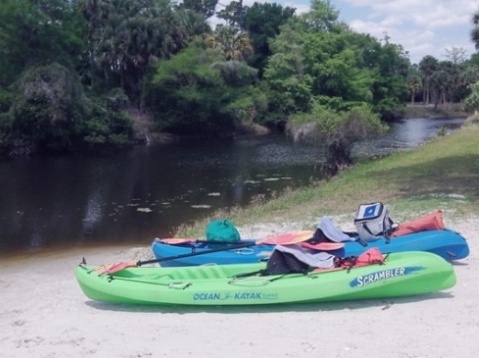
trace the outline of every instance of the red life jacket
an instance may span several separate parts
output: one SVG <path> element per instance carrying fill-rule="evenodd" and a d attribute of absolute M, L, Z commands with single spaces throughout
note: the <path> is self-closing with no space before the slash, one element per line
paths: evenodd
<path fill-rule="evenodd" d="M 383 264 L 385 259 L 378 248 L 373 247 L 365 251 L 356 257 L 336 258 L 335 267 L 340 268 L 348 268 L 366 266 L 374 264 Z"/>

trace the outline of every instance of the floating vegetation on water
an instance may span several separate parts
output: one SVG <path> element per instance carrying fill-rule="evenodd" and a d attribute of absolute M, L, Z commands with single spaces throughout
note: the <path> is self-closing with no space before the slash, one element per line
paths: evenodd
<path fill-rule="evenodd" d="M 254 185 L 262 183 L 260 182 L 262 181 L 249 180 L 245 180 L 244 183 L 247 184 L 252 184 Z"/>
<path fill-rule="evenodd" d="M 142 212 L 147 212 L 145 213 L 151 212 L 153 211 L 149 208 L 137 208 L 137 211 Z"/>
<path fill-rule="evenodd" d="M 199 204 L 201 205 L 191 205 L 191 207 L 197 209 L 197 208 L 200 209 L 206 209 L 211 208 L 211 205 Z"/>
<path fill-rule="evenodd" d="M 213 193 L 209 193 L 206 195 L 211 196 L 218 196 L 222 195 L 218 192 L 211 192 Z"/>

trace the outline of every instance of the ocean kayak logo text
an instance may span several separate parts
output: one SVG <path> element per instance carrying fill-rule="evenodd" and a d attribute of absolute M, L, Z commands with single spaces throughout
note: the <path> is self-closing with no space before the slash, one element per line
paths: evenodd
<path fill-rule="evenodd" d="M 376 282 L 381 281 L 400 276 L 405 276 L 418 271 L 424 270 L 424 267 L 420 266 L 415 266 L 413 267 L 401 267 L 392 269 L 388 269 L 356 277 L 355 279 L 350 282 L 350 286 L 354 288 L 357 287 L 362 287 Z"/>
<path fill-rule="evenodd" d="M 215 301 L 213 300 L 222 301 L 230 299 L 233 300 L 268 300 L 273 301 L 277 299 L 277 294 L 267 294 L 259 292 L 247 292 L 225 293 L 211 293 L 207 292 L 201 293 L 202 292 L 193 294 L 193 300 L 198 301 Z"/>

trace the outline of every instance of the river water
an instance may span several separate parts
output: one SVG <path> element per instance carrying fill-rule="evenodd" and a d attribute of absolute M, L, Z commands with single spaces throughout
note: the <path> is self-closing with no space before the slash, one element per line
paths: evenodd
<path fill-rule="evenodd" d="M 58 157 L 53 156 L 11 159 L 0 161 L 0 257 L 18 253 L 32 253 L 48 249 L 68 248 L 89 245 L 107 245 L 118 244 L 147 245 L 156 237 L 166 237 L 172 235 L 177 227 L 212 214 L 218 210 L 247 205 L 257 200 L 266 200 L 288 188 L 297 188 L 320 178 L 321 151 L 316 146 L 309 144 L 296 144 L 279 134 L 261 137 L 243 138 L 232 141 L 191 141 L 166 145 L 145 146 L 108 154 L 87 154 Z M 358 145 L 357 153 L 361 155 L 383 155 L 416 146 L 437 135 L 439 129 L 454 130 L 462 124 L 463 119 L 436 120 L 418 118 L 395 123 L 384 137 Z"/>

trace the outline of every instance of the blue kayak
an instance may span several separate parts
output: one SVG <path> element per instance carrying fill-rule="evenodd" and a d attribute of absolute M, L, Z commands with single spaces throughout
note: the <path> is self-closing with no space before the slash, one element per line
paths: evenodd
<path fill-rule="evenodd" d="M 443 230 L 432 230 L 413 233 L 388 239 L 384 238 L 380 238 L 373 241 L 367 241 L 365 246 L 359 241 L 346 242 L 343 248 L 329 252 L 339 257 L 356 256 L 365 250 L 365 248 L 374 247 L 379 248 L 381 252 L 386 253 L 412 251 L 424 251 L 433 253 L 440 256 L 449 261 L 466 258 L 469 254 L 469 247 L 465 238 L 456 231 L 447 229 Z"/>
<path fill-rule="evenodd" d="M 193 243 L 171 244 L 160 242 L 162 241 L 156 238 L 150 246 L 156 259 L 161 260 L 160 265 L 164 267 L 196 266 L 210 264 L 224 265 L 227 264 L 256 263 L 267 260 L 275 245 L 256 245 L 256 241 L 252 240 L 244 240 L 234 243 L 209 243 L 206 241 Z"/>
<path fill-rule="evenodd" d="M 213 264 L 222 265 L 227 264 L 254 263 L 266 260 L 273 249 L 275 245 L 257 245 L 255 240 L 244 240 L 234 243 L 210 243 L 206 241 L 175 244 L 164 243 L 159 239 L 155 239 L 150 246 L 154 255 L 162 267 L 187 266 L 193 266 Z M 432 230 L 413 233 L 388 239 L 384 237 L 371 241 L 363 242 L 359 240 L 355 241 L 345 242 L 343 247 L 339 249 L 326 251 L 338 257 L 357 256 L 369 248 L 376 247 L 385 254 L 394 252 L 417 251 L 424 251 L 436 254 L 449 261 L 463 259 L 469 255 L 469 247 L 466 239 L 457 232 L 449 229 L 443 230 Z"/>

